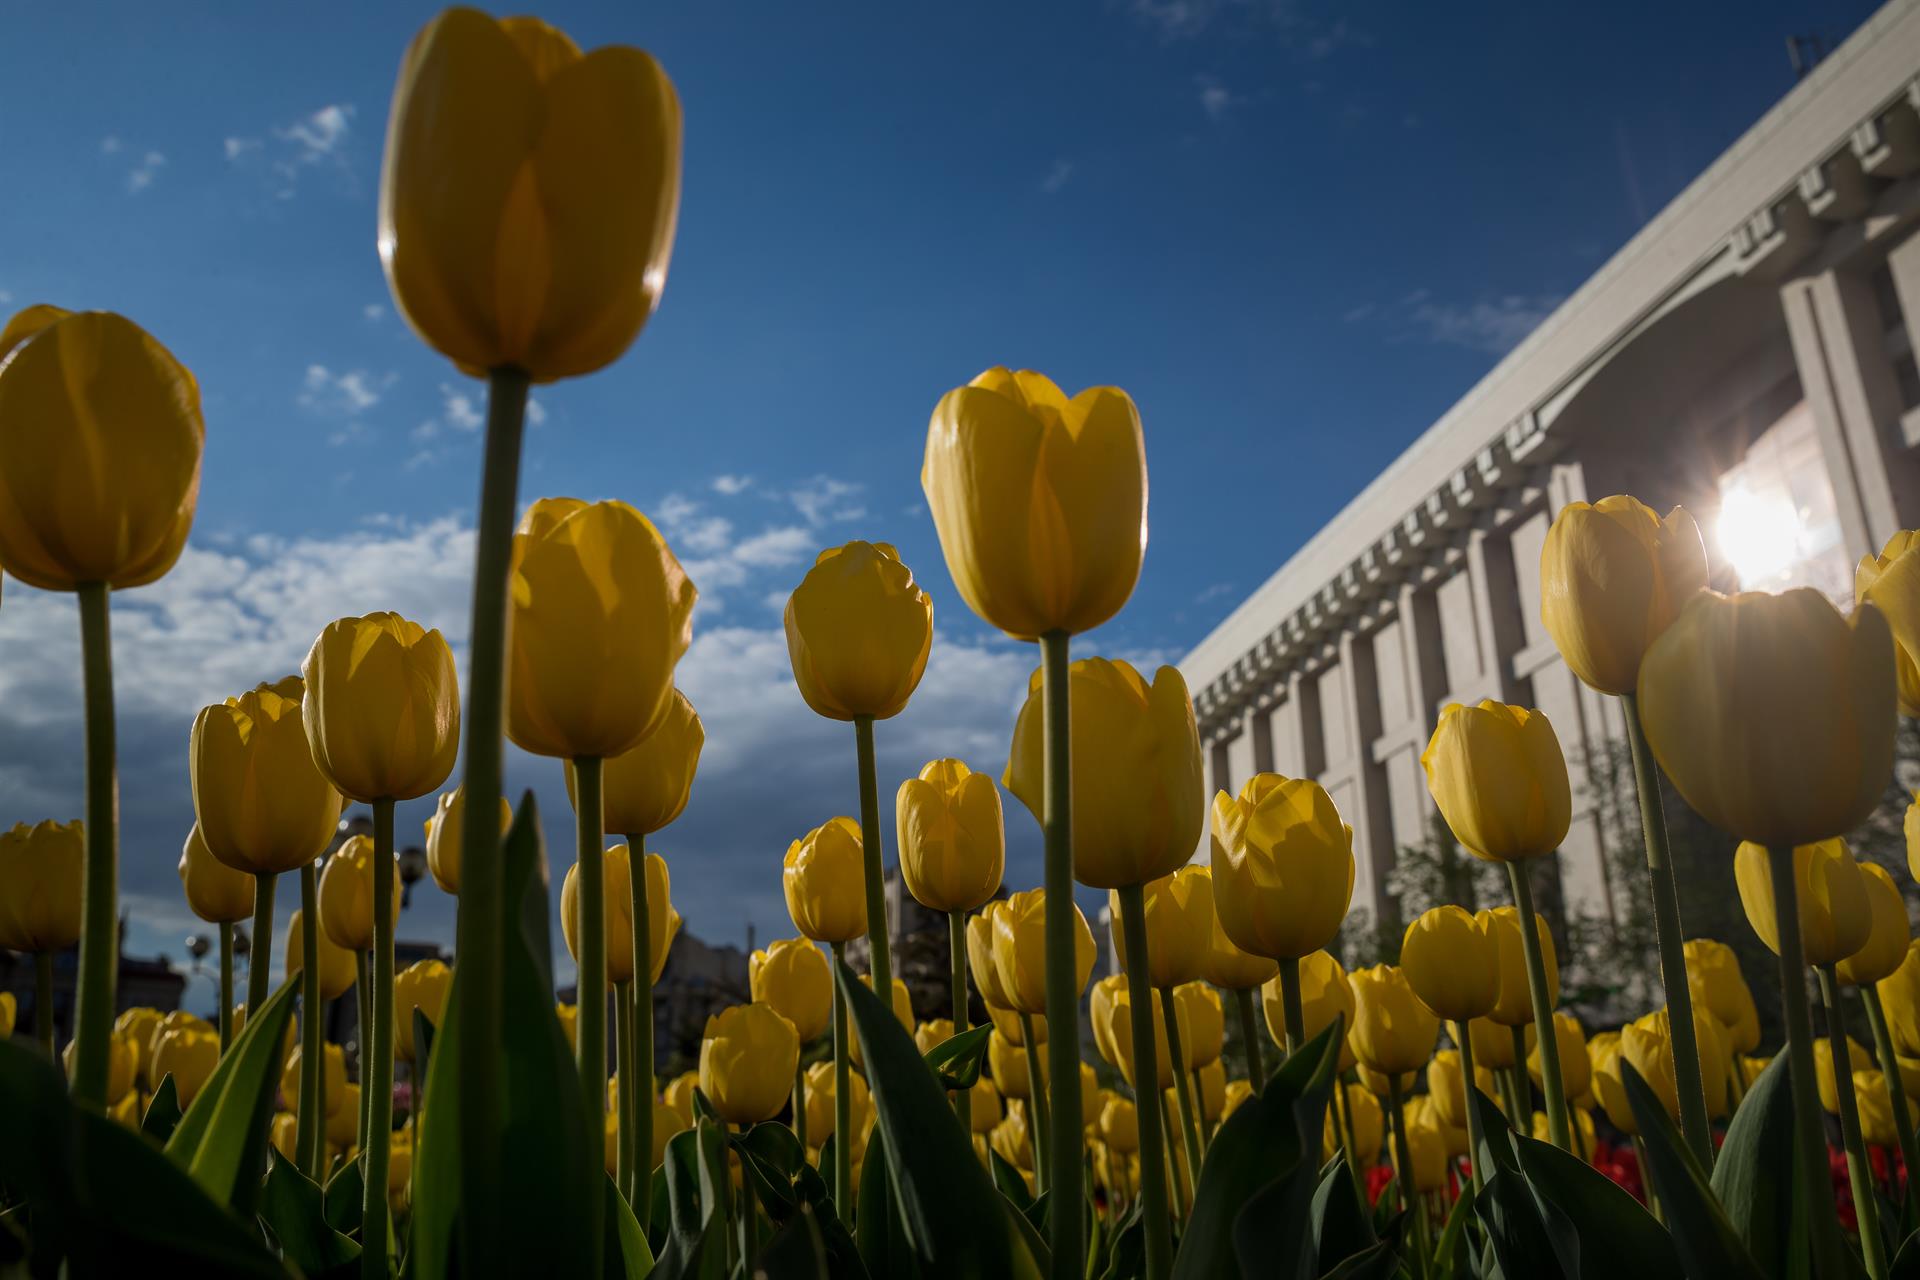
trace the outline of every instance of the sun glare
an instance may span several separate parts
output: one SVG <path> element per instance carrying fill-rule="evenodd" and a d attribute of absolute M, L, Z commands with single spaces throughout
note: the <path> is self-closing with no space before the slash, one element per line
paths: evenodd
<path fill-rule="evenodd" d="M 1734 568 L 1742 587 L 1752 589 L 1766 587 L 1784 576 L 1802 556 L 1802 527 L 1796 508 L 1780 496 L 1759 496 L 1743 488 L 1726 492 L 1714 529 L 1721 553 Z"/>

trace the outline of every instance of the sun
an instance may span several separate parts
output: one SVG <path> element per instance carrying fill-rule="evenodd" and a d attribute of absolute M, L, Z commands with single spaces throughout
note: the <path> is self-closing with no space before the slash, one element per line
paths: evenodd
<path fill-rule="evenodd" d="M 1797 509 L 1781 495 L 1761 496 L 1739 487 L 1724 494 L 1721 510 L 1715 524 L 1715 534 L 1721 553 L 1733 567 L 1742 588 L 1755 589 L 1778 584 L 1802 557 L 1802 525 Z"/>

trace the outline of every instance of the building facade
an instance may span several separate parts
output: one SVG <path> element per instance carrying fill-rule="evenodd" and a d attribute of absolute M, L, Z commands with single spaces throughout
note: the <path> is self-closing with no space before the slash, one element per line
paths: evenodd
<path fill-rule="evenodd" d="M 1541 708 L 1556 727 L 1574 777 L 1576 819 L 1557 863 L 1560 895 L 1571 908 L 1612 917 L 1614 894 L 1587 775 L 1625 734 L 1616 701 L 1585 688 L 1561 662 L 1540 620 L 1539 555 L 1552 516 L 1566 503 L 1629 492 L 1661 511 L 1680 503 L 1699 519 L 1717 588 L 1816 586 L 1851 607 L 1853 565 L 1898 530 L 1920 524 L 1920 382 L 1908 333 L 1920 303 L 1920 0 L 1894 0 L 1810 73 L 1199 644 L 1180 664 L 1194 694 L 1211 796 L 1263 770 L 1320 780 L 1355 831 L 1355 908 L 1391 916 L 1390 874 L 1402 848 L 1423 844 L 1434 813 L 1419 759 L 1442 706 L 1489 698 Z"/>

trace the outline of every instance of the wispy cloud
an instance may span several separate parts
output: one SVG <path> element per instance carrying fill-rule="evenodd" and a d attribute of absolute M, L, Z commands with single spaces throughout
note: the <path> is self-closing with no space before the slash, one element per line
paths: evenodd
<path fill-rule="evenodd" d="M 110 155 L 116 154 L 124 147 L 121 139 L 115 135 L 108 135 L 102 138 L 100 145 L 101 154 Z"/>
<path fill-rule="evenodd" d="M 130 168 L 126 176 L 127 191 L 131 194 L 136 194 L 150 187 L 161 170 L 167 163 L 167 157 L 156 149 L 143 152 L 139 162 Z"/>
<path fill-rule="evenodd" d="M 1041 191 L 1049 195 L 1056 194 L 1065 187 L 1072 177 L 1075 167 L 1073 161 L 1062 158 L 1055 160 L 1039 184 Z"/>
<path fill-rule="evenodd" d="M 1327 20 L 1306 12 L 1298 0 L 1127 0 L 1125 7 L 1130 17 L 1164 43 L 1184 42 L 1221 29 L 1236 35 L 1262 34 L 1307 60 L 1320 61 L 1350 47 L 1370 47 L 1372 34 L 1343 17 Z"/>
<path fill-rule="evenodd" d="M 1347 309 L 1342 318 L 1345 323 L 1356 324 L 1374 321 L 1386 328 L 1391 341 L 1415 341 L 1454 346 L 1501 355 L 1513 349 L 1559 306 L 1564 296 L 1557 294 L 1507 294 L 1466 301 L 1451 301 L 1435 298 L 1427 289 L 1417 289 L 1383 306 L 1368 301 Z"/>
<path fill-rule="evenodd" d="M 735 496 L 744 492 L 754 484 L 753 476 L 730 474 L 721 474 L 712 481 L 712 490 L 724 496 Z"/>
<path fill-rule="evenodd" d="M 1195 77 L 1199 103 L 1208 117 L 1216 122 L 1223 121 L 1234 107 L 1243 101 L 1222 82 L 1212 75 L 1202 74 Z"/>
<path fill-rule="evenodd" d="M 347 170 L 347 150 L 356 109 L 352 103 L 329 103 L 287 124 L 270 128 L 264 137 L 252 135 L 229 135 L 222 140 L 226 160 L 237 166 L 253 165 L 258 157 L 265 159 L 265 170 L 273 180 L 275 197 L 285 199 L 291 198 L 303 174 L 324 166 Z"/>
<path fill-rule="evenodd" d="M 831 522 L 841 522 L 859 519 L 866 514 L 866 507 L 854 500 L 864 486 L 819 474 L 787 490 L 787 498 L 808 524 L 816 526 Z"/>
<path fill-rule="evenodd" d="M 275 138 L 292 145 L 295 151 L 295 163 L 316 165 L 334 155 L 346 139 L 355 110 L 352 104 L 328 104 L 286 126 L 273 130 Z"/>
<path fill-rule="evenodd" d="M 370 303 L 363 306 L 362 313 L 364 319 L 371 323 L 377 323 L 385 317 L 387 308 L 381 303 Z"/>
<path fill-rule="evenodd" d="M 236 136 L 228 136 L 223 141 L 223 148 L 226 159 L 230 162 L 236 161 L 250 152 L 257 150 L 262 146 L 260 139 Z"/>
<path fill-rule="evenodd" d="M 368 429 L 360 418 L 380 402 L 385 391 L 398 377 L 394 374 L 376 376 L 363 369 L 336 371 L 318 363 L 307 366 L 296 396 L 296 403 L 303 409 L 334 424 L 327 443 L 337 446 L 368 435 Z"/>

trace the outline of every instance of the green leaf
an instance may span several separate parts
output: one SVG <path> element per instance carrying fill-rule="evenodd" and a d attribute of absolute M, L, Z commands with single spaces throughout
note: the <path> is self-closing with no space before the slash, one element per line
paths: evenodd
<path fill-rule="evenodd" d="M 166 1144 L 177 1127 L 182 1116 L 175 1083 L 170 1072 L 162 1080 L 149 1102 L 142 1119 L 141 1132 L 162 1146 Z"/>
<path fill-rule="evenodd" d="M 763 1248 L 756 1259 L 756 1274 L 771 1280 L 827 1280 L 830 1274 L 824 1241 L 813 1212 L 809 1206 L 802 1204 L 797 1211 Z"/>
<path fill-rule="evenodd" d="M 165 1146 L 165 1151 L 217 1200 L 246 1212 L 257 1201 L 267 1144 L 268 1124 L 283 1063 L 280 1055 L 293 1011 L 296 987 L 286 981 L 248 1020 L 180 1120 Z"/>
<path fill-rule="evenodd" d="M 664 1153 L 662 1169 L 667 1185 L 670 1227 L 674 1236 L 690 1244 L 703 1231 L 706 1221 L 700 1194 L 700 1163 L 698 1134 L 689 1128 L 670 1139 Z"/>
<path fill-rule="evenodd" d="M 1391 1240 L 1382 1239 L 1368 1249 L 1347 1259 L 1332 1270 L 1324 1273 L 1324 1280 L 1387 1280 L 1399 1270 L 1400 1257 Z"/>
<path fill-rule="evenodd" d="M 843 964 L 837 964 L 837 980 L 860 1043 L 877 1119 L 875 1140 L 884 1157 L 891 1194 L 912 1249 L 921 1262 L 946 1273 L 1004 1276 L 1033 1273 L 1034 1263 L 1001 1212 L 999 1197 L 976 1159 L 969 1137 L 954 1122 L 944 1089 L 921 1065 L 921 1055 L 890 1009 Z M 871 1148 L 866 1162 L 871 1166 L 875 1158 Z"/>
<path fill-rule="evenodd" d="M 1024 1210 L 1008 1200 L 1004 1205 L 1013 1226 L 1024 1242 L 1042 1273 L 1050 1272 L 1051 1251 L 1044 1238 L 1047 1193 L 1032 1200 Z"/>
<path fill-rule="evenodd" d="M 1021 1172 L 997 1152 L 989 1149 L 989 1158 L 993 1180 L 997 1189 L 1023 1216 L 1033 1206 L 1034 1198 Z"/>
<path fill-rule="evenodd" d="M 1889 1269 L 1888 1280 L 1920 1280 L 1920 1231 L 1908 1236 L 1894 1256 Z"/>
<path fill-rule="evenodd" d="M 1558 1260 L 1538 1203 L 1521 1168 L 1514 1143 L 1515 1135 L 1505 1117 L 1489 1097 L 1476 1088 L 1470 1092 L 1469 1105 L 1477 1109 L 1482 1138 L 1475 1157 L 1484 1172 L 1483 1188 L 1474 1205 L 1475 1218 L 1485 1229 L 1491 1250 L 1503 1274 L 1513 1280 L 1536 1275 L 1551 1275 L 1559 1270 Z"/>
<path fill-rule="evenodd" d="M 1811 1258 L 1806 1238 L 1807 1221 L 1799 1206 L 1795 1164 L 1793 1102 L 1786 1054 L 1778 1054 L 1752 1085 L 1732 1117 L 1710 1183 L 1734 1230 L 1756 1262 L 1779 1280 L 1809 1275 Z"/>
<path fill-rule="evenodd" d="M 978 1081 L 982 1064 L 985 1059 L 992 1026 L 988 1023 L 953 1036 L 930 1049 L 922 1058 L 935 1072 L 944 1088 L 951 1090 L 971 1089 Z"/>
<path fill-rule="evenodd" d="M 1586 1162 L 1553 1145 L 1516 1134 L 1515 1150 L 1537 1202 L 1561 1267 L 1570 1275 L 1630 1275 L 1639 1280 L 1682 1276 L 1681 1261 L 1668 1234 L 1638 1200 Z"/>
<path fill-rule="evenodd" d="M 357 1234 L 361 1228 L 364 1203 L 364 1179 L 362 1161 L 357 1158 L 343 1163 L 338 1170 L 328 1181 L 324 1189 L 323 1210 L 326 1222 L 337 1231 L 347 1234 Z"/>
<path fill-rule="evenodd" d="M 285 1257 L 305 1275 L 316 1276 L 356 1264 L 362 1251 L 357 1243 L 328 1224 L 324 1206 L 325 1192 L 293 1164 L 272 1150 L 259 1213 L 271 1229 Z"/>
<path fill-rule="evenodd" d="M 1648 1159 L 1647 1171 L 1687 1275 L 1697 1277 L 1740 1277 L 1744 1280 L 1758 1280 L 1762 1273 L 1715 1196 L 1707 1176 L 1677 1132 L 1663 1104 L 1624 1056 L 1620 1062 L 1623 1081 Z"/>
<path fill-rule="evenodd" d="M 1434 1273 L 1440 1276 L 1464 1276 L 1467 1256 L 1468 1222 L 1473 1215 L 1475 1193 L 1470 1182 L 1463 1185 L 1447 1217 L 1442 1231 L 1433 1253 Z"/>
<path fill-rule="evenodd" d="M 1137 1201 L 1116 1231 L 1105 1271 L 1101 1273 L 1101 1280 L 1144 1280 L 1146 1269 L 1144 1228 L 1142 1224 L 1142 1205 Z"/>
<path fill-rule="evenodd" d="M 722 1280 L 726 1275 L 726 1220 L 724 1215 L 716 1215 L 706 1221 L 703 1227 L 691 1237 L 672 1236 L 657 1260 L 648 1280 Z"/>
<path fill-rule="evenodd" d="M 653 1270 L 654 1258 L 634 1213 L 610 1178 L 605 1178 L 604 1217 L 607 1238 L 603 1248 L 606 1275 L 612 1280 L 645 1280 Z"/>
<path fill-rule="evenodd" d="M 1370 1250 L 1379 1240 L 1368 1211 L 1356 1187 L 1353 1174 L 1343 1154 L 1337 1153 L 1321 1172 L 1310 1208 L 1316 1266 L 1321 1273 L 1330 1271 L 1343 1260 Z"/>
<path fill-rule="evenodd" d="M 745 1133 L 733 1136 L 730 1140 L 736 1148 L 751 1151 L 771 1168 L 791 1179 L 806 1162 L 806 1152 L 793 1130 L 784 1124 L 768 1121 L 756 1125 Z"/>
<path fill-rule="evenodd" d="M 413 1067 L 414 1075 L 409 1078 L 417 1081 L 426 1079 L 431 1063 L 431 1048 L 436 1029 L 434 1024 L 421 1007 L 415 1006 L 413 1013 L 413 1041 L 415 1053 Z M 418 1101 L 417 1095 L 415 1100 L 416 1106 Z"/>
<path fill-rule="evenodd" d="M 892 1198 L 883 1136 L 877 1128 L 870 1137 L 861 1169 L 857 1196 L 855 1237 L 862 1257 L 870 1274 L 888 1277 L 914 1277 L 922 1273 Z"/>
<path fill-rule="evenodd" d="M 500 1044 L 467 1045 L 459 1017 L 461 984 L 474 969 L 457 965 L 441 1024 L 433 1040 L 425 1090 L 435 1105 L 422 1113 L 415 1159 L 410 1263 L 418 1280 L 440 1280 L 458 1270 L 454 1255 L 462 1212 L 510 1209 L 513 1221 L 538 1224 L 538 1230 L 502 1230 L 492 1234 L 500 1255 L 486 1260 L 488 1270 L 515 1275 L 593 1275 L 602 1261 L 602 1134 L 582 1099 L 573 1055 L 556 1015 L 552 980 L 549 895 L 535 801 L 525 796 L 502 846 L 503 916 L 488 932 L 501 958 L 503 1038 Z M 462 1159 L 460 1131 L 462 1066 L 482 1053 L 493 1055 L 498 1073 L 501 1162 L 494 1185 L 480 1184 L 480 1167 Z"/>
<path fill-rule="evenodd" d="M 829 1272 L 837 1280 L 867 1280 L 867 1272 L 853 1236 L 839 1216 L 825 1182 L 816 1168 L 804 1164 L 797 1172 L 794 1183 L 796 1193 L 812 1213 L 826 1250 Z"/>

